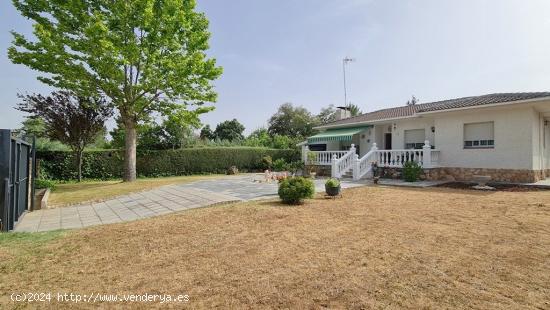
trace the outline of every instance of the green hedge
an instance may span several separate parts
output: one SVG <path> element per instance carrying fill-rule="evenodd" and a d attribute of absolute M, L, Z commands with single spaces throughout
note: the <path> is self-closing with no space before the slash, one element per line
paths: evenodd
<path fill-rule="evenodd" d="M 281 158 L 289 162 L 299 160 L 301 156 L 297 150 L 287 149 L 286 150 L 248 147 L 217 147 L 215 148 L 197 148 L 173 150 L 149 151 L 138 151 L 137 158 L 137 172 L 140 177 L 173 176 L 182 175 L 216 173 L 225 173 L 230 166 L 237 166 L 240 171 L 259 171 L 266 168 L 263 160 L 264 156 L 270 156 L 275 160 Z M 121 178 L 123 173 L 123 151 L 115 150 L 110 151 L 102 150 L 100 151 L 86 151 L 83 156 L 83 177 L 91 179 L 108 179 Z M 76 179 L 75 160 L 71 152 L 61 151 L 41 151 L 37 153 L 40 179 L 67 180 Z"/>

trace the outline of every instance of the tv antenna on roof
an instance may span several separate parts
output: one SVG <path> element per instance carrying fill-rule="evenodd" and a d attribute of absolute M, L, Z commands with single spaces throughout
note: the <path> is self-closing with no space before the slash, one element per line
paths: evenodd
<path fill-rule="evenodd" d="M 344 106 L 348 107 L 347 96 L 346 75 L 346 65 L 351 62 L 355 62 L 356 60 L 355 58 L 351 58 L 346 56 L 343 60 L 343 73 L 344 91 Z"/>

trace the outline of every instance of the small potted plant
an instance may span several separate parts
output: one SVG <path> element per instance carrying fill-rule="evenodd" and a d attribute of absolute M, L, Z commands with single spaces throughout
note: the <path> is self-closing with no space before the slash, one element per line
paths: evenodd
<path fill-rule="evenodd" d="M 339 195 L 341 191 L 341 184 L 339 180 L 334 178 L 331 178 L 327 180 L 325 184 L 325 190 L 327 195 L 333 197 Z"/>

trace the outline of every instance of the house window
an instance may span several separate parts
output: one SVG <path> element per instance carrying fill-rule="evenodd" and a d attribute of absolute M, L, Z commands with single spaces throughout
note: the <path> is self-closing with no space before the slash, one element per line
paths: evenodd
<path fill-rule="evenodd" d="M 312 144 L 308 145 L 310 151 L 327 151 L 327 145 L 325 144 Z"/>
<path fill-rule="evenodd" d="M 481 123 L 476 123 L 464 124 L 464 148 L 494 148 L 494 122 L 485 122 Z"/>
<path fill-rule="evenodd" d="M 422 149 L 425 139 L 425 129 L 416 129 L 412 130 L 406 130 L 404 131 L 404 135 L 405 149 Z"/>

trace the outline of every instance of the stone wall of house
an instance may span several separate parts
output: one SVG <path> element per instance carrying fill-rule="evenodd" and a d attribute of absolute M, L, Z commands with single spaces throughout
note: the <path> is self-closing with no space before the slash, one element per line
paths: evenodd
<path fill-rule="evenodd" d="M 542 170 L 514 169 L 471 168 L 444 167 L 439 168 L 424 169 L 419 178 L 421 180 L 465 181 L 473 181 L 474 176 L 491 176 L 491 181 L 496 182 L 523 183 L 533 183 L 550 177 L 550 169 Z M 380 169 L 377 175 L 383 178 L 398 179 L 402 179 L 402 168 L 393 168 L 385 167 Z M 317 166 L 316 169 L 317 176 L 327 177 L 331 177 L 331 166 Z"/>
<path fill-rule="evenodd" d="M 545 179 L 546 177 L 550 177 L 550 169 L 544 170 L 505 169 L 472 168 L 452 168 L 447 167 L 441 168 L 425 169 L 423 179 L 433 180 L 466 181 L 471 181 L 475 175 L 491 176 L 492 181 L 499 182 L 524 183 L 530 183 Z"/>
<path fill-rule="evenodd" d="M 317 173 L 317 176 L 330 177 L 331 175 L 331 166 L 327 165 L 318 165 L 320 166 L 316 166 L 315 172 Z"/>

